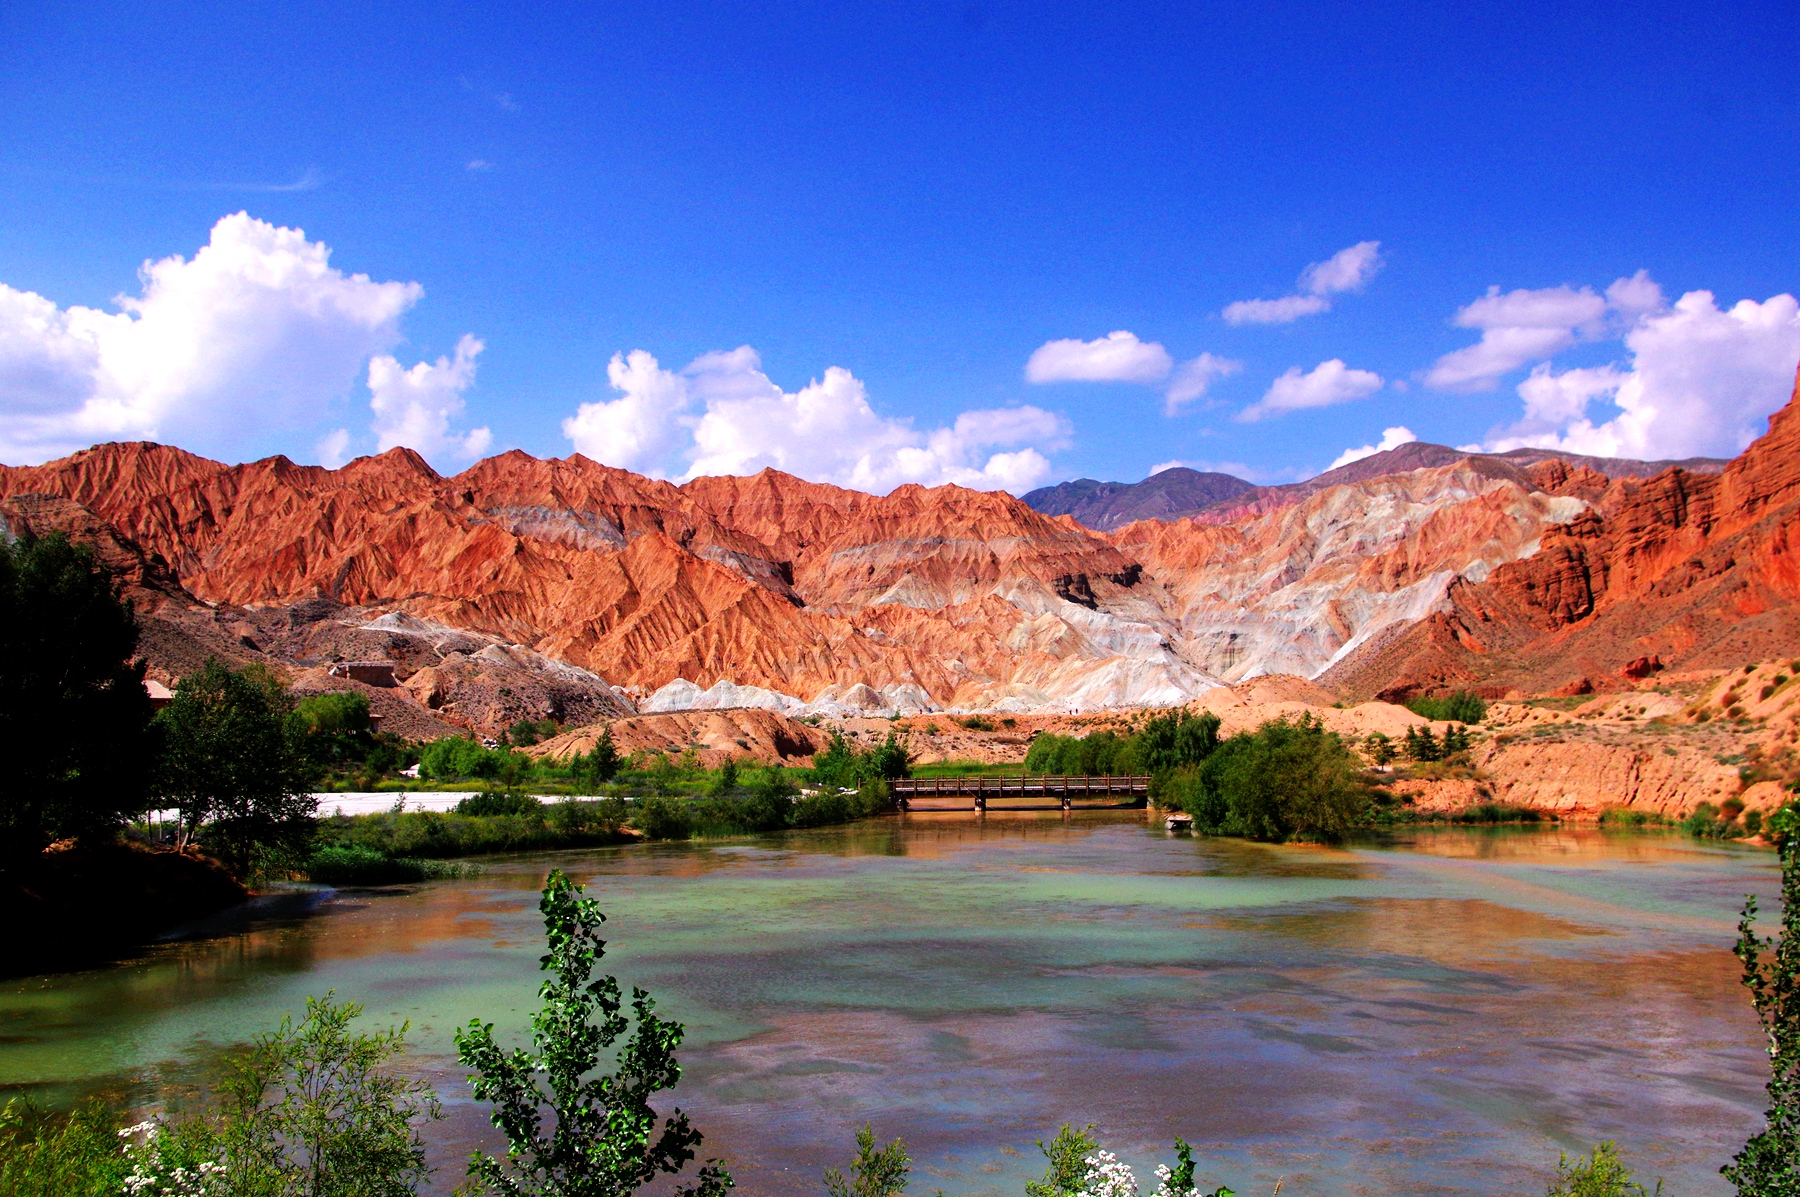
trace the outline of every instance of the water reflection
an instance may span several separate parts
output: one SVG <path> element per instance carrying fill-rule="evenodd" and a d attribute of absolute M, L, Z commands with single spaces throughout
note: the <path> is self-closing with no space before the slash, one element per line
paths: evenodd
<path fill-rule="evenodd" d="M 1336 850 L 1170 837 L 1138 815 L 916 816 L 734 843 L 607 849 L 495 861 L 481 877 L 379 893 L 341 893 L 306 916 L 272 919 L 220 938 L 164 946 L 116 967 L 0 985 L 0 1084 L 62 1101 L 90 1092 L 185 1095 L 205 1080 L 223 1052 L 327 988 L 366 1003 L 371 1023 L 412 1020 L 413 1065 L 442 1084 L 452 1116 L 433 1138 L 445 1193 L 458 1179 L 454 1161 L 493 1133 L 459 1085 L 450 1032 L 475 1015 L 523 1033 L 538 976 L 537 888 L 553 864 L 588 882 L 609 915 L 610 965 L 691 1025 L 681 1102 L 733 1160 L 746 1192 L 815 1193 L 821 1165 L 843 1162 L 855 1124 L 907 1137 L 933 1185 L 952 1193 L 1013 1192 L 1038 1163 L 1029 1142 L 1066 1120 L 1097 1122 L 1110 1145 L 1146 1168 L 1178 1133 L 1201 1147 L 1211 1181 L 1247 1190 L 1287 1176 L 1284 1192 L 1513 1191 L 1538 1186 L 1557 1153 L 1611 1137 L 1681 1192 L 1724 1192 L 1715 1171 L 1759 1113 L 1761 1051 L 1728 948 L 1741 894 L 1775 890 L 1771 857 L 1672 837 L 1565 829 L 1419 829 Z"/>

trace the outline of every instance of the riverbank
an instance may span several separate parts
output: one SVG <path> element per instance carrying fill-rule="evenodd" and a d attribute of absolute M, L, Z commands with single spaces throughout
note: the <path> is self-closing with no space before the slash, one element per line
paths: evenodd
<path fill-rule="evenodd" d="M 121 842 L 98 846 L 60 846 L 0 870 L 0 925 L 6 928 L 8 950 L 0 955 L 0 976 L 17 976 L 81 967 L 110 960 L 187 923 L 199 920 L 249 900 L 249 891 L 216 862 L 171 850 Z"/>

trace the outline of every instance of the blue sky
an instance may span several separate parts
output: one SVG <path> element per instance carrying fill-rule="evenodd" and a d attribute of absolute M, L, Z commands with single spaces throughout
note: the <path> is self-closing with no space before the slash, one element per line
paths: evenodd
<path fill-rule="evenodd" d="M 151 434 L 218 457 L 330 460 L 409 440 L 446 471 L 500 448 L 591 456 L 673 477 L 769 465 L 880 490 L 909 479 L 1012 487 L 1076 476 L 1136 480 L 1158 462 L 1223 463 L 1272 481 L 1305 475 L 1394 428 L 1447 444 L 1543 443 L 1627 455 L 1733 451 L 1787 395 L 1800 345 L 1800 203 L 1800 33 L 1791 6 L 1532 5 L 910 6 L 234 6 L 226 10 L 157 5 L 0 6 L 0 461 L 38 460 L 91 441 Z M 1075 346 L 1030 382 L 1026 364 L 1048 342 L 1093 342 L 1117 331 L 1162 350 L 1105 355 Z M 1283 323 L 1231 323 L 1228 304 L 1290 295 L 1324 308 Z M 1205 353 L 1206 394 L 1171 404 L 1173 380 Z M 268 282 L 266 263 L 323 247 L 330 260 Z M 1302 271 L 1374 241 L 1332 285 Z M 179 254 L 154 284 L 139 269 Z"/>

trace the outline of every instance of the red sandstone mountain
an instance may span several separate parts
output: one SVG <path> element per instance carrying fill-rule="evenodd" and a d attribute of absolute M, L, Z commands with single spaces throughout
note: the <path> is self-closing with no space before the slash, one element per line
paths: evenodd
<path fill-rule="evenodd" d="M 1547 531 L 1538 553 L 1496 569 L 1488 579 L 1453 584 L 1443 609 L 1324 674 L 1323 683 L 1348 693 L 1395 694 L 1472 685 L 1494 692 L 1605 685 L 1634 663 L 1637 675 L 1658 667 L 1722 668 L 1794 653 L 1800 644 L 1800 383 L 1797 378 L 1795 397 L 1771 418 L 1769 431 L 1715 476 L 1671 468 L 1648 480 L 1622 479 L 1611 481 L 1578 518 Z M 1592 481 L 1540 464 L 1546 485 L 1592 489 Z"/>
<path fill-rule="evenodd" d="M 37 468 L 0 467 L 0 520 L 25 529 L 69 528 L 127 569 L 151 624 L 146 651 L 161 674 L 180 674 L 210 652 L 313 671 L 336 659 L 391 660 L 405 701 L 437 718 L 483 728 L 547 713 L 574 723 L 627 707 L 760 704 L 774 707 L 1080 709 L 1180 702 L 1213 684 L 1275 672 L 1314 676 L 1347 693 L 1392 693 L 1459 685 L 1539 687 L 1616 672 L 1636 657 L 1709 664 L 1800 648 L 1791 528 L 1800 502 L 1800 419 L 1789 406 L 1763 439 L 1716 476 L 1669 469 L 1649 479 L 1607 477 L 1578 463 L 1473 458 L 1329 484 L 1221 519 L 1142 521 L 1102 535 L 998 493 L 909 486 L 879 497 L 768 472 L 670 485 L 574 456 L 552 461 L 508 452 L 446 479 L 405 449 L 328 470 L 276 458 L 232 467 L 150 443 L 101 446 Z"/>

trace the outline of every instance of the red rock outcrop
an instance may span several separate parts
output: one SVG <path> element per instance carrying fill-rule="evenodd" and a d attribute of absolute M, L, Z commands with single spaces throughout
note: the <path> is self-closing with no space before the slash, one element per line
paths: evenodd
<path fill-rule="evenodd" d="M 1797 378 L 1795 399 L 1771 417 L 1769 430 L 1715 476 L 1670 469 L 1650 478 L 1611 481 L 1588 512 L 1545 533 L 1539 552 L 1499 567 L 1485 581 L 1461 580 L 1450 587 L 1444 609 L 1322 676 L 1321 683 L 1344 692 L 1392 696 L 1457 686 L 1474 686 L 1496 696 L 1512 688 L 1541 693 L 1583 678 L 1617 675 L 1632 660 L 1654 656 L 1670 667 L 1722 668 L 1800 649 L 1800 428 L 1800 384 Z"/>

